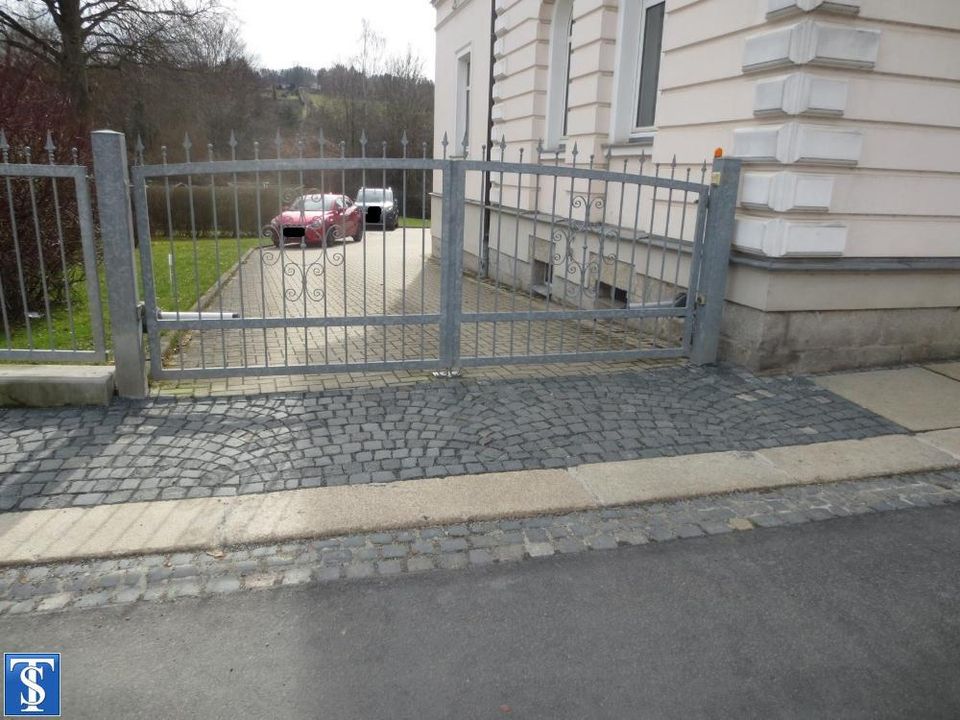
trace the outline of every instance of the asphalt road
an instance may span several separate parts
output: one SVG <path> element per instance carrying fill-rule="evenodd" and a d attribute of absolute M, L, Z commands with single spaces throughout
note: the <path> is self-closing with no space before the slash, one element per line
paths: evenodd
<path fill-rule="evenodd" d="M 960 718 L 960 506 L 882 514 L 472 570 L 240 594 L 215 599 L 4 620 L 0 627 L 4 650 L 62 650 L 64 718 L 658 718 Z"/>

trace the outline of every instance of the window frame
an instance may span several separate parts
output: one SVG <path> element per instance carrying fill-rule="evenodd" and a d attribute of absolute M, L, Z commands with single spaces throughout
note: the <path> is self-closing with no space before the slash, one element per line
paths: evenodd
<path fill-rule="evenodd" d="M 556 0 L 551 18 L 547 99 L 546 136 L 547 148 L 557 148 L 567 136 L 568 129 L 570 73 L 573 47 L 572 32 L 575 23 L 573 17 L 573 0 Z"/>
<path fill-rule="evenodd" d="M 465 137 L 468 148 L 470 140 L 470 103 L 472 91 L 472 78 L 473 68 L 471 47 L 469 46 L 457 52 L 456 57 L 457 78 L 456 83 L 456 109 L 454 137 L 452 141 L 454 149 L 453 156 L 460 156 L 463 152 Z"/>
<path fill-rule="evenodd" d="M 659 102 L 655 101 L 654 124 L 640 127 L 637 123 L 639 111 L 641 73 L 647 10 L 658 5 L 664 5 L 664 21 L 661 30 L 661 63 L 658 69 L 656 92 L 657 100 L 660 93 L 660 76 L 662 69 L 662 49 L 663 33 L 666 23 L 666 0 L 622 0 L 618 28 L 618 62 L 614 80 L 615 95 L 613 112 L 611 114 L 610 143 L 623 142 L 645 144 L 652 142 L 656 132 L 656 114 Z M 636 42 L 626 42 L 628 38 L 637 38 Z"/>

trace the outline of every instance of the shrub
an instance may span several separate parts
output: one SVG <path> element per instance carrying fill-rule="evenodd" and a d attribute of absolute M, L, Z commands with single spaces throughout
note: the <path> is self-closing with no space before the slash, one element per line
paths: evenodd
<path fill-rule="evenodd" d="M 83 278 L 82 251 L 75 188 L 70 180 L 2 178 L 0 182 L 0 283 L 0 301 L 12 326 L 24 324 L 25 311 L 43 312 L 48 299 L 52 309 L 64 302 L 70 289 Z M 48 131 L 56 149 L 56 162 L 72 164 L 71 149 L 77 148 L 79 162 L 84 163 L 89 157 L 87 139 L 70 110 L 69 102 L 58 90 L 55 82 L 46 82 L 40 67 L 9 52 L 0 62 L 0 106 L 4 112 L 0 121 L 9 145 L 8 159 L 9 163 L 21 163 L 29 160 L 36 164 L 49 162 L 45 148 Z M 59 225 L 54 200 L 59 202 Z M 15 248 L 14 229 L 18 238 Z M 21 262 L 16 261 L 16 248 Z"/>

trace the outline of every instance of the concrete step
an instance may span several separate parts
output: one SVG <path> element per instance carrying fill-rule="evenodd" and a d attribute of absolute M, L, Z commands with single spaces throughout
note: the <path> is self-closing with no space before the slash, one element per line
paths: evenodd
<path fill-rule="evenodd" d="M 0 406 L 41 407 L 94 405 L 108 405 L 114 394 L 114 366 L 50 365 L 0 365 Z"/>

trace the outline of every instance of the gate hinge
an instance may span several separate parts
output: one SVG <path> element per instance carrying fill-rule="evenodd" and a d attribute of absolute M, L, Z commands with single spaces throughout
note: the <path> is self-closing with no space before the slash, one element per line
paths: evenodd
<path fill-rule="evenodd" d="M 696 305 L 699 306 L 704 306 L 706 303 L 706 299 L 704 295 L 702 294 L 697 294 L 696 299 Z"/>
<path fill-rule="evenodd" d="M 140 321 L 143 333 L 147 333 L 145 305 L 143 301 L 138 302 L 136 307 L 137 313 L 137 317 Z"/>

